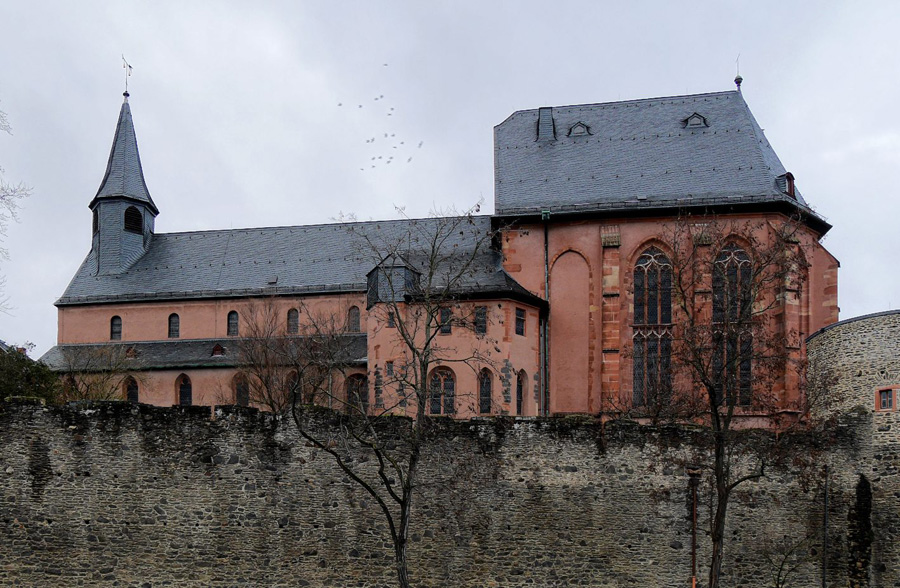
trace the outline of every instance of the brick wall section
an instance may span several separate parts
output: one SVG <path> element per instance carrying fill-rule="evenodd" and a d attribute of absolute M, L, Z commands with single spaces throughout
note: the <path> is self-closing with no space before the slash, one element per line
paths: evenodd
<path fill-rule="evenodd" d="M 874 411 L 877 390 L 900 385 L 900 311 L 892 311 L 847 320 L 818 331 L 806 341 L 811 373 L 824 375 L 822 384 L 828 388 L 825 400 L 813 413 L 821 418 L 841 413 L 858 413 L 866 426 L 857 431 L 865 449 L 860 459 L 846 475 L 846 482 L 858 483 L 859 476 L 864 476 L 871 486 L 873 537 L 872 558 L 868 575 L 872 586 L 900 586 L 900 415 L 895 404 L 894 410 L 889 412 Z"/>
<path fill-rule="evenodd" d="M 392 586 L 393 576 L 386 526 L 373 501 L 336 469 L 330 459 L 300 442 L 292 425 L 249 409 L 220 409 L 212 421 L 207 407 L 165 408 L 105 402 L 79 407 L 45 407 L 23 404 L 0 404 L 0 584 L 31 586 L 161 586 Z M 448 422 L 423 459 L 420 493 L 415 504 L 410 558 L 417 587 L 688 585 L 690 573 L 690 503 L 684 463 L 708 463 L 697 447 L 696 432 L 621 424 L 599 425 L 589 418 L 494 420 Z M 765 482 L 747 484 L 734 498 L 730 509 L 725 586 L 768 586 L 763 553 L 785 537 L 811 537 L 813 549 L 821 545 L 822 481 L 815 461 L 811 467 L 772 467 Z M 856 412 L 828 437 L 827 458 L 834 471 L 850 473 L 831 477 L 829 585 L 848 585 L 848 537 L 859 482 L 853 468 L 866 452 L 858 443 L 870 430 Z M 875 499 L 872 567 L 885 566 L 883 587 L 896 582 L 897 556 L 886 559 L 878 526 L 890 520 Z M 709 483 L 704 479 L 700 499 L 699 562 L 708 560 Z M 820 587 L 818 556 L 801 567 L 792 586 Z M 810 435 L 792 440 L 791 446 L 808 455 L 822 455 L 822 436 Z M 747 447 L 763 447 L 772 439 L 756 432 Z"/>

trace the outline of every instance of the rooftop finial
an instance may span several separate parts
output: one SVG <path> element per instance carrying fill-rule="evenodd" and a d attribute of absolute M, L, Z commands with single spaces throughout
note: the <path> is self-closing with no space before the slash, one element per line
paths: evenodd
<path fill-rule="evenodd" d="M 735 83 L 739 92 L 741 91 L 741 84 L 743 80 L 740 74 L 739 70 L 739 66 L 740 52 L 736 59 L 736 76 L 734 80 Z"/>
<path fill-rule="evenodd" d="M 125 71 L 125 90 L 123 94 L 127 103 L 128 98 L 130 95 L 128 91 L 128 78 L 131 75 L 133 67 L 125 60 L 124 55 L 122 55 L 123 67 Z"/>

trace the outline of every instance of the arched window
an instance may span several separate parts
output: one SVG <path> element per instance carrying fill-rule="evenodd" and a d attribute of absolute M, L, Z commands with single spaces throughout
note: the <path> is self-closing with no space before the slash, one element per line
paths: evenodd
<path fill-rule="evenodd" d="M 122 321 L 121 317 L 117 316 L 113 316 L 110 321 L 110 340 L 122 340 Z"/>
<path fill-rule="evenodd" d="M 523 415 L 523 410 L 524 395 L 527 385 L 527 377 L 526 372 L 523 370 L 518 372 L 516 382 L 516 415 Z"/>
<path fill-rule="evenodd" d="M 656 247 L 650 247 L 641 254 L 635 266 L 633 276 L 634 293 L 633 304 L 633 406 L 660 406 L 668 402 L 671 391 L 672 315 L 672 266 L 668 257 Z"/>
<path fill-rule="evenodd" d="M 287 334 L 298 334 L 299 330 L 299 313 L 297 309 L 289 309 L 287 315 Z"/>
<path fill-rule="evenodd" d="M 176 386 L 178 393 L 179 405 L 186 406 L 192 406 L 192 386 L 189 376 L 182 374 L 176 379 Z"/>
<path fill-rule="evenodd" d="M 361 331 L 360 320 L 360 309 L 356 306 L 352 306 L 348 309 L 347 316 L 347 331 L 353 333 L 357 333 Z"/>
<path fill-rule="evenodd" d="M 228 313 L 227 318 L 227 336 L 238 336 L 239 332 L 239 316 L 237 312 L 233 310 Z"/>
<path fill-rule="evenodd" d="M 720 404 L 725 398 L 729 404 L 747 405 L 751 404 L 752 379 L 752 311 L 753 303 L 752 278 L 752 263 L 748 254 L 736 244 L 729 244 L 724 247 L 714 262 L 712 281 L 713 299 L 713 372 L 716 385 L 716 399 Z"/>
<path fill-rule="evenodd" d="M 143 220 L 141 212 L 135 206 L 129 206 L 124 213 L 124 227 L 125 231 L 133 233 L 142 234 L 143 232 Z"/>
<path fill-rule="evenodd" d="M 367 377 L 361 374 L 353 374 L 348 377 L 346 381 L 346 387 L 348 411 L 352 414 L 368 414 L 369 397 L 368 382 Z"/>
<path fill-rule="evenodd" d="M 178 314 L 173 313 L 168 316 L 168 338 L 180 338 L 180 318 Z"/>
<path fill-rule="evenodd" d="M 249 406 L 250 394 L 250 390 L 248 382 L 246 378 L 243 374 L 236 374 L 233 379 L 232 384 L 235 397 L 235 404 L 245 407 Z"/>
<path fill-rule="evenodd" d="M 479 414 L 488 414 L 491 412 L 492 398 L 492 376 L 491 371 L 485 368 L 480 371 L 478 380 L 479 386 Z"/>
<path fill-rule="evenodd" d="M 135 403 L 139 403 L 139 389 L 138 384 L 134 377 L 129 376 L 124 383 L 125 393 L 125 397 L 127 402 Z"/>
<path fill-rule="evenodd" d="M 453 414 L 455 411 L 455 377 L 453 373 L 449 368 L 442 367 L 434 370 L 429 380 L 429 403 L 428 410 L 430 414 Z"/>

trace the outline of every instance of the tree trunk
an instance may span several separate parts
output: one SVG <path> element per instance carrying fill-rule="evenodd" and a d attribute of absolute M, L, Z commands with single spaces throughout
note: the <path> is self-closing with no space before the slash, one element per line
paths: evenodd
<path fill-rule="evenodd" d="M 708 588 L 719 588 L 719 583 L 724 552 L 723 549 L 724 545 L 726 513 L 729 499 L 728 479 L 726 467 L 725 442 L 721 432 L 716 432 L 715 437 L 715 461 L 714 468 L 717 499 L 714 518 L 711 530 L 712 552 L 709 574 Z"/>

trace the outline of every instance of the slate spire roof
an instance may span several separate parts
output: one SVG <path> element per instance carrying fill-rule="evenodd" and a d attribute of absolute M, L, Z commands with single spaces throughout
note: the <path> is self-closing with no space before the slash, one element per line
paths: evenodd
<path fill-rule="evenodd" d="M 106 171 L 97 193 L 89 205 L 92 209 L 99 200 L 110 198 L 126 198 L 145 203 L 155 215 L 159 212 L 151 197 L 144 179 L 128 97 L 126 92 L 119 116 Z"/>

